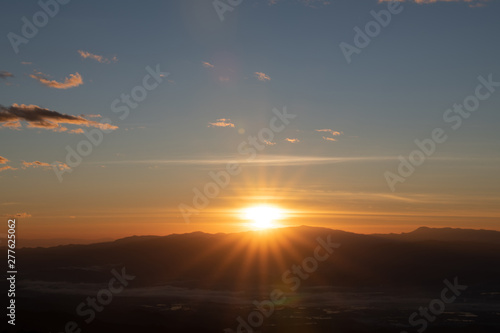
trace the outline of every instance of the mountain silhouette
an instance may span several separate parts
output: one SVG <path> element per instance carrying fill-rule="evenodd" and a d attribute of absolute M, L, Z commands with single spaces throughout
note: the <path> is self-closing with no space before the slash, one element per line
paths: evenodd
<path fill-rule="evenodd" d="M 283 272 L 311 256 L 320 239 L 329 239 L 341 245 L 306 283 L 311 286 L 316 285 L 363 287 L 382 285 L 391 286 L 425 286 L 441 283 L 444 277 L 459 276 L 473 284 L 496 284 L 500 282 L 500 232 L 481 230 L 420 228 L 410 233 L 366 235 L 324 228 L 301 226 L 277 229 L 227 234 L 211 234 L 199 232 L 161 236 L 134 236 L 110 242 L 86 245 L 69 245 L 46 248 L 23 248 L 18 251 L 24 262 L 24 277 L 34 280 L 81 282 L 93 282 L 102 281 L 112 267 L 125 267 L 137 275 L 136 286 L 169 285 L 197 288 L 244 290 L 263 285 L 280 283 Z"/>
<path fill-rule="evenodd" d="M 272 290 L 280 290 L 286 295 L 283 303 L 276 303 L 276 310 L 252 332 L 343 333 L 416 332 L 416 328 L 409 325 L 409 316 L 420 308 L 429 306 L 431 300 L 440 298 L 446 281 L 457 281 L 468 288 L 427 328 L 426 333 L 499 333 L 500 247 L 500 231 L 421 228 L 409 233 L 364 235 L 324 228 L 302 226 L 260 231 L 210 234 L 201 232 L 163 236 L 133 236 L 110 242 L 85 245 L 67 245 L 45 248 L 23 248 L 16 251 L 20 269 L 17 300 L 21 305 L 18 317 L 31 319 L 19 321 L 18 332 L 63 332 L 66 323 L 75 322 L 82 331 L 97 333 L 114 331 L 127 332 L 244 332 L 240 323 L 258 310 L 257 303 L 270 299 Z M 90 324 L 75 309 L 104 291 L 117 271 L 133 276 L 125 290 L 104 305 Z"/>

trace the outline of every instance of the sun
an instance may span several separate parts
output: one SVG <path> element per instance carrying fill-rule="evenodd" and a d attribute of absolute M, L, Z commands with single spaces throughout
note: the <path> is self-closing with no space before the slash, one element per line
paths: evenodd
<path fill-rule="evenodd" d="M 284 213 L 282 209 L 272 206 L 260 205 L 246 208 L 242 212 L 242 218 L 246 220 L 251 220 L 252 222 L 251 226 L 255 229 L 267 229 L 276 227 L 274 222 L 283 218 L 284 217 Z"/>

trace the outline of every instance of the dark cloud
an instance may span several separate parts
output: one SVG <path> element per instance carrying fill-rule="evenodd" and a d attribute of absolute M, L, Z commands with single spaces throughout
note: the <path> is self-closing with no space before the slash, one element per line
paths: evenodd
<path fill-rule="evenodd" d="M 0 106 L 0 127 L 5 127 L 15 129 L 19 129 L 21 127 L 21 121 L 27 122 L 27 128 L 40 128 L 59 132 L 80 133 L 83 131 L 74 130 L 70 130 L 60 124 L 68 124 L 87 127 L 95 127 L 104 130 L 113 130 L 119 127 L 87 119 L 81 116 L 77 116 L 59 113 L 59 112 L 47 109 L 34 105 L 13 104 L 12 106 L 8 107 Z"/>

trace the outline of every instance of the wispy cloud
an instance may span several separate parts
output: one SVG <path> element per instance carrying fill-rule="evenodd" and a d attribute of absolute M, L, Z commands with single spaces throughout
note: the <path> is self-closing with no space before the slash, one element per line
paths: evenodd
<path fill-rule="evenodd" d="M 2 166 L 4 167 L 0 167 L 0 172 L 7 170 L 17 170 L 17 168 L 14 168 L 10 166 Z"/>
<path fill-rule="evenodd" d="M 49 80 L 47 75 L 40 72 L 35 72 L 35 74 L 31 74 L 30 77 L 37 80 L 45 86 L 57 89 L 67 89 L 79 86 L 83 84 L 83 80 L 80 74 L 77 72 L 74 74 L 70 74 L 70 77 L 65 78 L 63 82 L 59 82 L 55 80 Z"/>
<path fill-rule="evenodd" d="M 90 120 L 80 116 L 75 116 L 61 113 L 40 107 L 35 105 L 14 104 L 9 107 L 0 106 L 0 127 L 5 127 L 13 129 L 21 129 L 21 121 L 27 122 L 27 128 L 40 128 L 58 132 L 80 133 L 84 131 L 68 131 L 68 129 L 60 124 L 68 124 L 87 127 L 95 127 L 104 130 L 114 130 L 119 127 L 91 120 Z"/>
<path fill-rule="evenodd" d="M 284 140 L 291 143 L 299 143 L 300 141 L 299 139 L 295 138 L 285 138 Z"/>
<path fill-rule="evenodd" d="M 202 61 L 202 65 L 206 68 L 214 68 L 214 65 L 208 62 L 206 62 Z"/>
<path fill-rule="evenodd" d="M 32 215 L 28 213 L 24 212 L 23 213 L 9 214 L 4 215 L 7 217 L 14 218 L 28 218 L 32 217 Z"/>
<path fill-rule="evenodd" d="M 84 130 L 80 128 L 77 129 L 69 130 L 68 133 L 75 134 L 83 134 L 84 132 Z"/>
<path fill-rule="evenodd" d="M 335 131 L 331 129 L 317 129 L 314 131 L 321 132 L 325 132 L 329 133 L 333 136 L 339 136 L 343 134 L 343 132 Z"/>
<path fill-rule="evenodd" d="M 43 162 L 38 161 L 30 162 L 22 161 L 22 168 L 25 169 L 31 167 L 35 168 L 42 167 L 51 168 L 51 164 Z"/>
<path fill-rule="evenodd" d="M 235 161 L 240 164 L 245 165 L 260 165 L 275 166 L 323 164 L 330 164 L 346 162 L 364 162 L 371 161 L 376 162 L 397 160 L 396 156 L 378 156 L 356 157 L 339 157 L 317 156 L 301 156 L 279 155 L 262 155 L 252 160 L 236 155 L 222 156 L 217 158 L 207 159 L 188 158 L 184 159 L 156 160 L 127 160 L 117 161 L 99 162 L 99 164 L 131 164 L 160 165 L 164 164 L 171 165 L 197 165 L 202 166 L 223 165 L 228 163 L 228 161 Z"/>
<path fill-rule="evenodd" d="M 24 65 L 31 65 L 34 63 L 30 62 L 22 61 L 21 64 Z"/>
<path fill-rule="evenodd" d="M 81 116 L 85 118 L 102 118 L 102 115 L 98 114 L 82 114 Z"/>
<path fill-rule="evenodd" d="M 262 72 L 255 72 L 254 74 L 257 79 L 264 82 L 266 81 L 270 81 L 272 79 L 269 76 Z"/>
<path fill-rule="evenodd" d="M 17 170 L 17 168 L 13 168 L 13 167 L 7 165 L 7 166 L 0 167 L 0 172 L 7 170 Z M 0 156 L 0 164 L 8 164 L 6 163 L 10 162 L 7 158 Z"/>
<path fill-rule="evenodd" d="M 317 129 L 314 131 L 318 132 L 329 133 L 333 136 L 332 137 L 328 137 L 324 136 L 322 138 L 327 141 L 337 141 L 337 139 L 333 137 L 338 136 L 339 136 L 343 134 L 343 132 L 337 131 L 335 131 L 331 129 Z"/>
<path fill-rule="evenodd" d="M 118 60 L 116 56 L 114 56 L 111 58 L 107 58 L 101 55 L 97 55 L 86 51 L 80 50 L 78 50 L 78 52 L 82 58 L 86 59 L 89 58 L 94 60 L 100 63 L 106 63 L 117 62 Z"/>
<path fill-rule="evenodd" d="M 6 71 L 0 71 L 0 79 L 5 79 L 10 78 L 15 76 L 11 73 Z"/>
<path fill-rule="evenodd" d="M 230 127 L 234 128 L 235 126 L 235 124 L 230 121 L 232 120 L 228 119 L 223 118 L 219 119 L 218 119 L 214 122 L 209 122 L 208 127 Z"/>
<path fill-rule="evenodd" d="M 22 167 L 23 169 L 30 168 L 43 168 L 47 170 L 52 169 L 53 165 L 45 162 L 36 161 L 30 162 L 22 161 Z M 61 170 L 67 170 L 71 169 L 67 164 L 60 162 L 55 162 L 57 163 L 53 164 Z"/>

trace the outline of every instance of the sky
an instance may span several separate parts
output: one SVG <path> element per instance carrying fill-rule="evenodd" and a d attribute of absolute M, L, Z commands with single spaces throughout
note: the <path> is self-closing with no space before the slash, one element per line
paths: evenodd
<path fill-rule="evenodd" d="M 330 0 L 154 1 L 22 1 L 6 0 L 0 13 L 0 216 L 20 219 L 18 230 L 24 238 L 116 238 L 134 235 L 182 233 L 200 230 L 206 232 L 232 232 L 248 230 L 250 225 L 241 217 L 241 209 L 261 205 L 279 207 L 284 214 L 278 225 L 311 225 L 364 233 L 407 232 L 420 226 L 500 229 L 500 134 L 498 130 L 500 98 L 500 1 L 406 1 L 402 2 Z"/>

